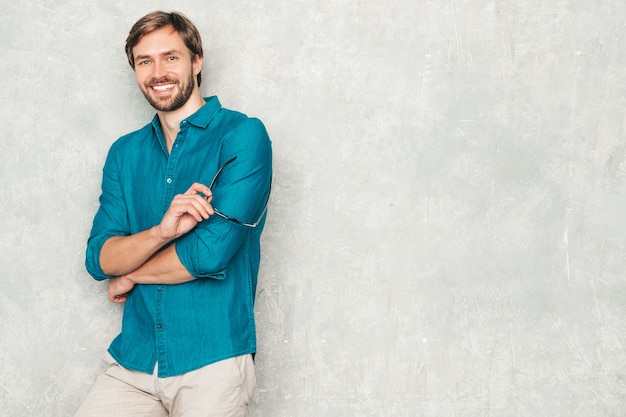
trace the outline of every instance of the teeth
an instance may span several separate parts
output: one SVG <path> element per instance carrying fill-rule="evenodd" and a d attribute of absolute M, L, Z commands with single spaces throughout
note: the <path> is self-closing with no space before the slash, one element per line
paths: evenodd
<path fill-rule="evenodd" d="M 164 91 L 174 87 L 174 84 L 167 84 L 169 85 L 164 85 L 152 86 L 153 89 L 159 91 Z"/>

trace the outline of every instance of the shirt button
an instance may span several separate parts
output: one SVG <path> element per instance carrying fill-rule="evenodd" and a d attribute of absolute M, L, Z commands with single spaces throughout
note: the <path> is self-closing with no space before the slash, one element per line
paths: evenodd
<path fill-rule="evenodd" d="M 169 178 L 165 181 L 169 184 L 173 183 L 172 182 L 172 179 L 170 178 Z"/>
<path fill-rule="evenodd" d="M 161 286 L 159 286 L 158 289 L 159 292 L 162 292 L 163 291 L 163 287 Z"/>
<path fill-rule="evenodd" d="M 164 326 L 160 323 L 158 325 L 157 323 L 157 328 L 160 329 Z"/>

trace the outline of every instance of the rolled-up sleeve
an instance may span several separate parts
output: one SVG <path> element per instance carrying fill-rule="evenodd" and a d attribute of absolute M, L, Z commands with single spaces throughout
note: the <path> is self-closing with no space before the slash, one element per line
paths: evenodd
<path fill-rule="evenodd" d="M 110 237 L 129 234 L 128 218 L 120 184 L 119 172 L 117 168 L 116 147 L 112 146 L 110 150 L 103 170 L 102 185 L 102 192 L 99 200 L 100 206 L 96 214 L 92 225 L 92 229 L 87 244 L 85 264 L 87 270 L 92 277 L 97 280 L 102 280 L 114 277 L 104 273 L 100 264 L 100 253 L 103 245 Z"/>
<path fill-rule="evenodd" d="M 211 204 L 221 212 L 242 222 L 253 223 L 263 215 L 269 197 L 272 175 L 272 155 L 271 142 L 265 127 L 259 119 L 246 118 L 225 135 L 220 152 L 220 165 L 224 164 L 232 158 L 237 158 L 225 167 L 213 189 L 213 198 Z M 179 239 L 176 243 L 176 251 L 181 262 L 190 273 L 199 278 L 224 278 L 224 272 L 234 256 L 250 234 L 260 234 L 265 219 L 262 219 L 258 228 L 250 228 L 215 215 L 198 224 L 194 230 Z"/>

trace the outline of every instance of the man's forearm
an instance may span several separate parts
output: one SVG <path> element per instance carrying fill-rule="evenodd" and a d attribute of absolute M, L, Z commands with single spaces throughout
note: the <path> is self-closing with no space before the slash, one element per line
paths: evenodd
<path fill-rule="evenodd" d="M 175 245 L 171 245 L 150 259 L 135 270 L 124 276 L 135 284 L 178 284 L 197 279 L 191 275 L 181 262 L 176 252 Z"/>
<path fill-rule="evenodd" d="M 100 257 L 100 263 L 103 272 L 108 275 L 119 276 L 134 271 L 142 265 L 169 241 L 161 236 L 158 232 L 157 226 L 133 235 L 125 236 L 115 236 L 108 239 L 104 244 L 101 250 Z"/>
<path fill-rule="evenodd" d="M 109 280 L 108 283 L 108 297 L 111 302 L 120 303 L 125 303 L 130 293 L 137 284 L 179 284 L 196 279 L 186 269 L 180 261 L 176 252 L 174 245 L 172 245 L 151 258 L 134 271 Z"/>

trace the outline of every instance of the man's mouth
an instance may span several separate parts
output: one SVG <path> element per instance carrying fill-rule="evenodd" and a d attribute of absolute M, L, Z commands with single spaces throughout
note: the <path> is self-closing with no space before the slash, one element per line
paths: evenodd
<path fill-rule="evenodd" d="M 171 89 L 175 87 L 175 84 L 171 84 L 152 85 L 151 87 L 152 89 L 158 92 L 164 92 Z"/>

